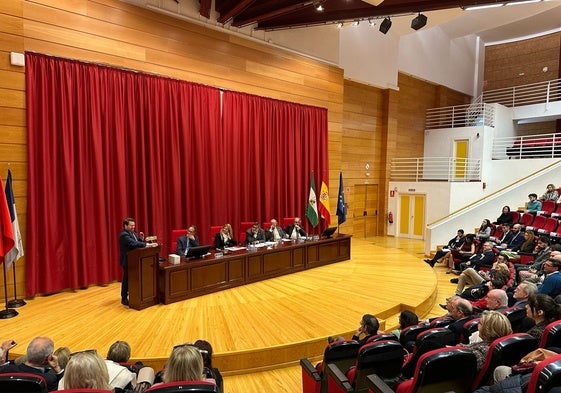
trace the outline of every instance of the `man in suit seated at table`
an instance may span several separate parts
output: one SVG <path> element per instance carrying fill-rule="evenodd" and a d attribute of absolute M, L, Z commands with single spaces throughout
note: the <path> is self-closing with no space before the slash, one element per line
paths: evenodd
<path fill-rule="evenodd" d="M 278 241 L 286 237 L 288 237 L 287 236 L 283 230 L 278 224 L 276 219 L 271 219 L 270 224 L 270 226 L 265 233 L 267 242 L 268 241 Z"/>
<path fill-rule="evenodd" d="M 196 233 L 196 225 L 191 225 L 188 229 L 186 235 L 181 236 L 177 239 L 176 254 L 179 255 L 186 255 L 189 248 L 195 247 L 199 247 L 199 239 Z"/>
<path fill-rule="evenodd" d="M 302 229 L 301 221 L 300 217 L 295 217 L 294 220 L 294 224 L 290 224 L 286 227 L 285 232 L 290 239 L 297 239 L 300 237 L 306 237 L 307 235 L 303 228 Z"/>
<path fill-rule="evenodd" d="M 246 245 L 257 242 L 264 242 L 266 241 L 266 237 L 265 232 L 260 226 L 259 222 L 254 222 L 254 223 L 251 228 L 249 228 L 246 232 L 246 236 L 245 243 Z"/>

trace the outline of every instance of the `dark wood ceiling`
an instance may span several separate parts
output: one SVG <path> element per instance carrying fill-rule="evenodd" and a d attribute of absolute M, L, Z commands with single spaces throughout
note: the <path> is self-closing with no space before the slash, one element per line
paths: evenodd
<path fill-rule="evenodd" d="M 361 0 L 215 0 L 215 9 L 218 14 L 218 22 L 225 24 L 230 22 L 233 26 L 242 27 L 255 24 L 254 29 L 267 30 L 284 29 L 335 23 L 340 21 L 363 20 L 370 18 L 378 18 L 460 7 L 470 5 L 491 3 L 499 0 L 383 0 L 380 5 L 375 6 Z M 210 18 L 212 0 L 200 0 L 200 15 Z M 315 5 L 318 1 L 322 3 L 324 11 L 317 11 Z"/>

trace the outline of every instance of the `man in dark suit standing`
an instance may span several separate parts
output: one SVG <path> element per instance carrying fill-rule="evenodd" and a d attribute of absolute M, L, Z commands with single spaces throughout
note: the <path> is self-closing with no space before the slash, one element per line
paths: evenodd
<path fill-rule="evenodd" d="M 197 228 L 192 224 L 188 229 L 186 235 L 181 236 L 177 239 L 176 254 L 185 256 L 187 253 L 189 248 L 195 247 L 199 247 L 199 239 L 196 233 Z"/>
<path fill-rule="evenodd" d="M 137 235 L 135 231 L 135 219 L 128 217 L 123 220 L 123 229 L 120 234 L 119 238 L 120 254 L 120 264 L 123 269 L 123 275 L 121 291 L 121 304 L 128 306 L 129 302 L 128 297 L 128 260 L 127 253 L 134 249 L 147 247 L 147 243 L 144 240 L 144 233 L 141 232 Z"/>

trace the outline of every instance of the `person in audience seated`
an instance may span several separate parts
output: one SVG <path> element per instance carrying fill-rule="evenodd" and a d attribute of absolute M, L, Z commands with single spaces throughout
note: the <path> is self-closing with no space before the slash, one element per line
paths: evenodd
<path fill-rule="evenodd" d="M 18 365 L 12 364 L 6 364 L 0 368 L 0 373 L 9 373 L 20 372 L 36 374 L 45 378 L 47 385 L 47 390 L 52 391 L 57 390 L 59 381 L 63 376 L 64 372 L 59 365 L 57 357 L 53 354 L 54 350 L 54 343 L 50 338 L 44 337 L 35 337 L 29 344 L 27 348 L 25 362 Z"/>
<path fill-rule="evenodd" d="M 456 342 L 460 342 L 462 338 L 467 336 L 467 332 L 464 328 L 464 323 L 473 318 L 473 310 L 472 306 L 469 301 L 458 296 L 454 296 L 447 305 L 450 315 L 455 321 L 446 327 L 454 333 Z"/>
<path fill-rule="evenodd" d="M 251 228 L 250 228 L 246 231 L 246 235 L 245 244 L 247 245 L 252 243 L 261 242 L 265 242 L 266 240 L 266 236 L 264 231 L 260 227 L 260 226 L 259 222 L 254 222 L 254 223 Z"/>
<path fill-rule="evenodd" d="M 188 229 L 186 235 L 181 236 L 177 239 L 176 254 L 179 255 L 186 255 L 189 248 L 195 247 L 199 247 L 199 238 L 196 233 L 197 229 L 195 225 L 191 225 Z"/>
<path fill-rule="evenodd" d="M 228 247 L 232 247 L 237 245 L 237 240 L 233 237 L 233 233 L 231 225 L 227 223 L 228 224 L 224 224 L 220 232 L 215 235 L 214 244 L 214 248 L 218 250 L 222 250 Z"/>
<path fill-rule="evenodd" d="M 515 302 L 511 307 L 514 308 L 520 308 L 525 307 L 528 302 L 529 297 L 537 294 L 537 286 L 535 283 L 528 281 L 522 281 L 515 289 L 513 295 Z"/>
<path fill-rule="evenodd" d="M 409 310 L 404 310 L 400 313 L 399 320 L 399 329 L 396 329 L 391 332 L 393 334 L 399 339 L 401 331 L 407 327 L 415 325 L 419 323 L 419 320 L 417 315 L 413 312 Z"/>
<path fill-rule="evenodd" d="M 9 340 L 4 341 L 0 347 L 0 366 L 4 365 L 8 360 L 8 352 L 10 348 L 14 345 L 15 345 L 15 340 L 11 339 Z"/>
<path fill-rule="evenodd" d="M 70 358 L 71 352 L 69 348 L 67 347 L 59 347 L 54 351 L 54 355 L 58 358 L 58 363 L 61 369 L 65 369 L 68 362 Z"/>
<path fill-rule="evenodd" d="M 447 253 L 451 250 L 456 250 L 460 249 L 465 240 L 464 233 L 464 229 L 458 229 L 456 237 L 452 238 L 448 243 L 447 246 L 437 251 L 432 259 L 425 259 L 423 260 L 432 267 L 441 259 L 445 257 Z"/>
<path fill-rule="evenodd" d="M 486 294 L 487 306 L 487 310 L 501 311 L 505 310 L 508 306 L 508 296 L 504 290 L 500 289 L 492 289 Z"/>
<path fill-rule="evenodd" d="M 455 263 L 454 258 L 465 260 L 469 259 L 473 255 L 475 254 L 475 234 L 466 234 L 464 242 L 459 249 L 453 249 L 445 255 L 443 261 L 448 267 L 447 274 L 451 273 L 455 267 Z"/>
<path fill-rule="evenodd" d="M 379 321 L 374 315 L 368 314 L 364 314 L 360 322 L 360 324 L 356 332 L 352 337 L 352 339 L 358 341 L 360 345 L 364 345 L 371 336 L 378 334 L 379 325 Z M 360 337 L 364 335 L 362 339 Z"/>
<path fill-rule="evenodd" d="M 491 224 L 489 219 L 484 219 L 478 231 L 477 236 L 479 240 L 483 241 L 487 241 L 489 238 L 491 234 Z"/>
<path fill-rule="evenodd" d="M 523 234 L 523 242 L 517 247 L 513 240 L 509 245 L 507 244 L 506 250 L 501 251 L 502 254 L 508 256 L 512 260 L 520 259 L 520 253 L 530 254 L 533 253 L 535 246 L 535 236 L 533 232 L 527 229 Z"/>
<path fill-rule="evenodd" d="M 492 236 L 489 240 L 493 242 L 494 247 L 496 247 L 502 250 L 502 244 L 507 244 L 513 238 L 514 234 L 511 228 L 513 227 L 510 224 L 506 223 L 501 225 L 503 232 L 502 236 L 498 238 Z"/>
<path fill-rule="evenodd" d="M 204 370 L 202 371 L 206 374 L 206 379 L 212 379 L 216 382 L 218 393 L 223 393 L 223 378 L 219 370 L 213 367 L 212 362 L 213 349 L 211 345 L 208 341 L 202 340 L 198 340 L 193 344 L 199 348 L 203 359 Z"/>
<path fill-rule="evenodd" d="M 533 193 L 532 193 L 528 195 L 529 201 L 527 204 L 525 212 L 530 213 L 535 215 L 539 211 L 540 211 L 542 207 L 542 203 L 537 199 L 537 194 Z"/>
<path fill-rule="evenodd" d="M 545 278 L 542 284 L 538 286 L 538 293 L 548 295 L 554 298 L 561 293 L 561 275 L 560 271 L 561 265 L 561 261 L 555 257 L 551 258 L 543 264 L 543 270 L 545 274 Z"/>
<path fill-rule="evenodd" d="M 512 217 L 509 206 L 505 206 L 502 208 L 502 212 L 501 214 L 494 223 L 496 225 L 503 225 L 508 224 L 510 228 L 512 225 Z"/>
<path fill-rule="evenodd" d="M 495 254 L 492 248 L 492 243 L 488 241 L 483 244 L 481 252 L 478 253 L 472 256 L 465 262 L 460 263 L 460 271 L 454 270 L 453 273 L 458 274 L 469 267 L 471 267 L 478 271 L 482 266 L 491 266 L 495 258 Z"/>
<path fill-rule="evenodd" d="M 512 278 L 514 278 L 514 268 L 508 261 L 507 256 L 499 255 L 491 270 L 488 272 L 479 272 L 472 268 L 468 268 L 463 271 L 458 278 L 451 279 L 450 283 L 457 283 L 456 292 L 457 295 L 461 295 L 464 290 L 465 286 L 469 286 L 481 284 L 485 281 L 493 278 L 496 279 L 498 274 L 502 274 L 506 276 L 504 282 L 507 283 L 511 276 L 511 269 L 512 271 Z"/>
<path fill-rule="evenodd" d="M 501 240 L 500 245 L 501 249 L 512 250 L 518 250 L 522 244 L 525 240 L 524 235 L 521 231 L 521 224 L 514 224 L 510 230 L 510 231 L 506 233 Z M 510 232 L 510 236 L 506 235 Z"/>
<path fill-rule="evenodd" d="M 184 381 L 195 381 L 204 380 L 205 376 L 203 372 L 203 360 L 200 349 L 191 344 L 183 344 L 174 347 L 170 355 L 164 370 L 163 377 L 163 382 Z"/>
<path fill-rule="evenodd" d="M 285 233 L 281 227 L 278 224 L 276 219 L 271 219 L 270 222 L 270 226 L 265 233 L 267 242 L 268 241 L 274 241 L 276 242 L 286 237 Z"/>
<path fill-rule="evenodd" d="M 549 246 L 550 241 L 547 236 L 543 235 L 539 237 L 537 245 L 534 251 L 535 255 L 534 260 L 531 265 L 521 264 L 515 264 L 516 269 L 519 282 L 523 281 L 527 279 L 536 279 L 541 272 L 543 275 L 543 264 L 549 259 L 551 254 L 551 250 Z"/>
<path fill-rule="evenodd" d="M 118 388 L 122 389 L 136 387 L 137 380 L 136 369 L 134 372 L 123 364 L 129 362 L 131 351 L 130 345 L 124 341 L 117 341 L 111 345 L 108 351 L 106 363 L 109 375 L 109 382 L 112 388 Z"/>
<path fill-rule="evenodd" d="M 109 376 L 107 367 L 105 361 L 94 351 L 85 351 L 72 354 L 65 371 L 64 382 L 62 389 L 94 389 L 113 390 L 109 383 Z"/>
<path fill-rule="evenodd" d="M 300 217 L 295 217 L 294 219 L 294 223 L 289 225 L 285 228 L 285 232 L 290 239 L 297 239 L 300 237 L 305 238 L 307 235 L 303 228 L 302 229 L 301 221 Z"/>
<path fill-rule="evenodd" d="M 554 185 L 552 184 L 548 184 L 545 192 L 541 197 L 540 199 L 544 201 L 549 200 L 556 202 L 558 201 L 559 195 Z"/>

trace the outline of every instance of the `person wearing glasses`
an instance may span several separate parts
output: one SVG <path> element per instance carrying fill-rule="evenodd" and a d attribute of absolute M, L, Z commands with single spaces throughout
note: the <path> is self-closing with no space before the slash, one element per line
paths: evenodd
<path fill-rule="evenodd" d="M 545 278 L 542 284 L 538 288 L 538 293 L 548 295 L 554 298 L 561 293 L 561 275 L 560 271 L 561 265 L 561 260 L 557 259 L 559 257 L 552 257 L 543 264 L 543 270 L 545 274 Z"/>
<path fill-rule="evenodd" d="M 53 354 L 54 350 L 54 343 L 49 337 L 35 337 L 29 344 L 27 348 L 25 362 L 18 365 L 14 364 L 6 364 L 0 368 L 0 373 L 30 373 L 42 376 L 46 382 L 48 391 L 54 391 L 58 389 L 59 380 L 63 377 L 64 371 L 59 365 L 57 357 Z"/>
<path fill-rule="evenodd" d="M 178 255 L 185 256 L 188 252 L 189 248 L 195 247 L 199 247 L 199 238 L 196 233 L 197 229 L 195 225 L 191 225 L 188 229 L 187 233 L 183 236 L 180 236 L 177 240 L 176 254 Z"/>

